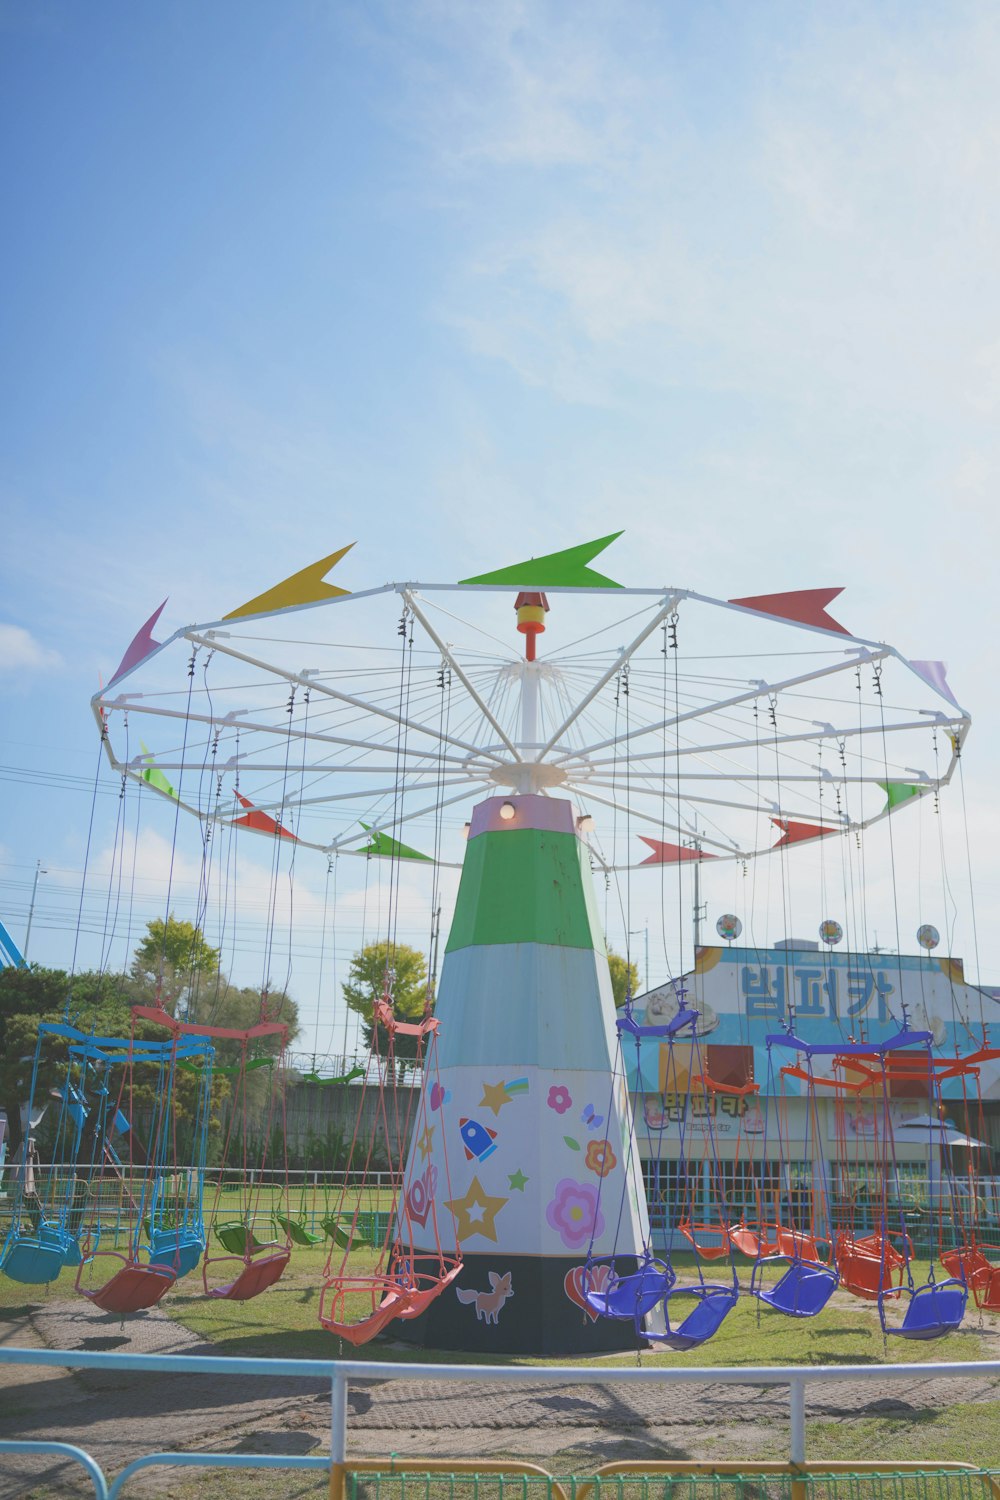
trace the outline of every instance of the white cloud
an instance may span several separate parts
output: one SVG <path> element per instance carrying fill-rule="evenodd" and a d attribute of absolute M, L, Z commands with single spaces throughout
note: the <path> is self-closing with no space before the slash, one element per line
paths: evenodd
<path fill-rule="evenodd" d="M 24 627 L 0 622 L 0 673 L 18 674 L 52 670 L 62 666 L 62 659 L 58 653 L 44 646 Z"/>

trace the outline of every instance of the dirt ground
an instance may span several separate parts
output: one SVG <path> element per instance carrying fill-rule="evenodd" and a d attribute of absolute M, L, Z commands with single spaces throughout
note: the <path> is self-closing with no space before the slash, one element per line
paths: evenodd
<path fill-rule="evenodd" d="M 0 1365 L 0 1439 L 56 1439 L 85 1448 L 111 1475 L 142 1454 L 165 1449 L 321 1454 L 329 1451 L 329 1387 L 308 1379 L 226 1379 L 198 1374 L 198 1358 L 214 1348 L 156 1308 L 126 1324 L 79 1299 L 7 1311 L 0 1323 L 0 1343 L 13 1346 L 181 1354 L 191 1356 L 191 1374 L 156 1376 L 133 1372 L 77 1371 Z M 608 1384 L 575 1387 L 454 1385 L 415 1381 L 361 1381 L 349 1391 L 349 1452 L 351 1456 L 524 1457 L 561 1472 L 583 1472 L 612 1459 L 783 1457 L 788 1415 L 786 1392 L 714 1383 L 674 1387 L 666 1400 L 662 1387 L 622 1385 L 609 1370 Z M 997 1402 L 1000 1386 L 961 1380 L 931 1381 L 916 1366 L 911 1380 L 842 1382 L 808 1394 L 808 1416 L 846 1422 L 874 1414 L 936 1411 L 953 1402 Z M 0 1498 L 86 1495 L 93 1492 L 82 1471 L 59 1461 L 0 1457 Z M 128 1494 L 184 1493 L 175 1471 L 153 1470 L 131 1482 Z M 1000 1334 L 982 1333 L 983 1353 L 1000 1358 Z M 284 1481 L 274 1494 L 306 1493 Z"/>

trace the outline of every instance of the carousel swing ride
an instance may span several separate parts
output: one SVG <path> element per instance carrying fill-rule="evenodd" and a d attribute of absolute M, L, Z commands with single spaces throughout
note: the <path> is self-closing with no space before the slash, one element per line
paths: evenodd
<path fill-rule="evenodd" d="M 943 1194 L 956 1204 L 958 1241 L 936 1243 L 937 1280 L 900 1210 L 898 1100 L 917 1073 L 927 1111 L 938 1112 L 952 1079 L 976 1101 L 992 1057 L 985 1014 L 966 1067 L 957 1035 L 973 1036 L 974 987 L 952 983 L 958 1009 L 934 1030 L 908 1020 L 901 985 L 867 979 L 864 1014 L 831 998 L 818 1011 L 812 989 L 836 996 L 831 963 L 794 995 L 794 956 L 732 948 L 740 923 L 727 917 L 723 948 L 678 952 L 658 1010 L 632 993 L 616 1011 L 605 944 L 610 900 L 629 931 L 634 891 L 670 881 L 680 905 L 685 875 L 721 860 L 744 874 L 774 855 L 784 906 L 800 848 L 815 847 L 854 891 L 862 878 L 864 830 L 936 798 L 955 773 L 969 725 L 939 662 L 907 659 L 892 646 L 853 635 L 827 612 L 839 589 L 717 599 L 681 587 L 623 587 L 589 566 L 614 536 L 450 584 L 397 583 L 350 592 L 324 580 L 350 549 L 344 547 L 220 618 L 154 640 L 163 604 L 140 630 L 92 706 L 109 762 L 123 781 L 159 798 L 199 821 L 206 866 L 250 833 L 269 842 L 275 883 L 314 851 L 329 861 L 382 861 L 388 894 L 379 918 L 387 957 L 359 1099 L 373 1093 L 392 1186 L 382 1244 L 369 1244 L 360 1215 L 374 1137 L 359 1127 L 330 1232 L 319 1317 L 327 1329 L 357 1344 L 390 1327 L 396 1337 L 443 1348 L 547 1354 L 648 1347 L 691 1348 L 716 1334 L 742 1293 L 786 1317 L 816 1316 L 837 1286 L 876 1303 L 886 1334 L 931 1338 L 960 1322 L 967 1292 L 994 1298 L 988 1215 L 970 1211 L 969 1185 L 934 1163 L 938 1217 Z M 266 1214 L 249 1190 L 227 1223 L 214 1203 L 203 1224 L 170 1219 L 178 1244 L 156 1240 L 154 1267 L 189 1268 L 198 1243 L 208 1293 L 243 1300 L 278 1280 L 295 1249 L 320 1237 L 291 1206 L 285 1199 Z M 401 881 L 425 880 L 433 912 L 457 875 L 454 915 L 423 1018 L 398 1015 L 393 992 Z M 181 1048 L 201 1045 L 204 1072 L 223 1041 L 240 1049 L 239 1097 L 255 1043 L 161 1013 L 141 1017 L 166 1028 L 169 1070 Z M 877 1123 L 850 1160 L 832 1149 L 833 1124 L 857 1098 Z M 169 1122 L 149 1121 L 151 1202 L 178 1165 L 168 1160 Z M 234 1099 L 225 1154 L 248 1184 L 261 1178 L 245 1148 L 250 1129 Z M 403 1035 L 416 1047 L 423 1087 L 400 1090 L 394 1051 Z M 706 999 L 713 983 L 743 974 L 740 1016 Z M 212 1235 L 238 1269 L 224 1288 L 211 1285 Z M 267 1118 L 279 1122 L 285 1074 L 278 1057 Z M 862 1214 L 847 1189 L 863 1169 L 868 1191 Z M 85 1097 L 90 1059 L 73 1060 L 74 1087 Z M 17 1262 L 23 1227 L 3 1249 L 3 1269 Z M 265 974 L 259 1028 L 282 1026 L 267 1008 Z M 65 1231 L 65 1201 L 42 1227 Z M 550 655 L 538 651 L 546 630 L 559 638 Z"/>

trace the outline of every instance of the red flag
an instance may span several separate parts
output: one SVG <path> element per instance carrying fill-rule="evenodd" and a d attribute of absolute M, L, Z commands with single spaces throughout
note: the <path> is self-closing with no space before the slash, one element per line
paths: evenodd
<path fill-rule="evenodd" d="M 233 826 L 242 826 L 256 831 L 275 834 L 297 841 L 296 836 L 289 831 L 284 829 L 274 818 L 257 808 L 237 791 L 235 795 L 243 807 L 249 810 L 245 816 L 234 820 Z"/>
<path fill-rule="evenodd" d="M 815 839 L 838 831 L 835 827 L 819 825 L 773 817 L 771 821 L 782 831 L 782 836 L 772 848 L 777 849 L 797 842 Z"/>
<path fill-rule="evenodd" d="M 843 591 L 843 587 L 829 589 L 812 589 L 730 599 L 729 603 L 770 615 L 844 634 L 851 634 L 827 613 L 825 607 Z"/>
<path fill-rule="evenodd" d="M 718 858 L 701 850 L 690 846 L 680 846 L 639 835 L 640 839 L 652 849 L 653 853 L 643 861 L 642 864 L 678 863 Z"/>

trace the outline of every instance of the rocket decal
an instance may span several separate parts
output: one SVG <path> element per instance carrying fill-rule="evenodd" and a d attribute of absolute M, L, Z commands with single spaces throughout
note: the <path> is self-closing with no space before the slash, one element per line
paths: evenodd
<path fill-rule="evenodd" d="M 475 1120 L 464 1117 L 460 1119 L 460 1133 L 465 1149 L 465 1155 L 468 1162 L 474 1159 L 483 1162 L 497 1150 L 496 1141 L 497 1132 Z"/>

